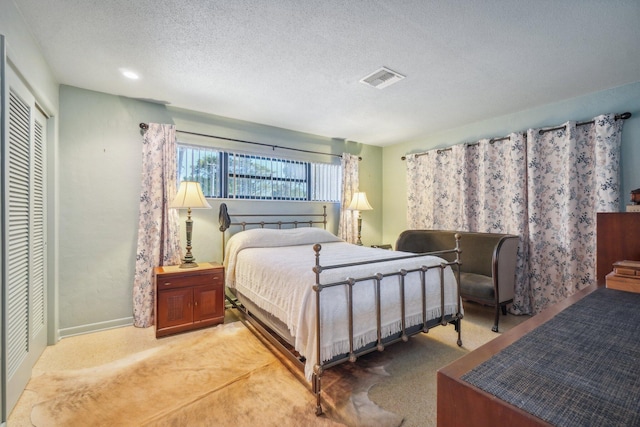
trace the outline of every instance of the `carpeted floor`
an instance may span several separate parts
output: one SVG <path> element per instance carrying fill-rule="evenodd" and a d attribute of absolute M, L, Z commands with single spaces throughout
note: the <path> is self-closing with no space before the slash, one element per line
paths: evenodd
<path fill-rule="evenodd" d="M 436 397 L 437 393 L 436 374 L 437 370 L 500 335 L 492 331 L 494 312 L 492 308 L 465 302 L 465 316 L 463 320 L 462 336 L 463 346 L 459 348 L 456 343 L 457 336 L 452 328 L 438 327 L 430 330 L 428 334 L 420 334 L 413 337 L 408 343 L 392 346 L 376 356 L 389 358 L 389 363 L 385 366 L 389 376 L 373 387 L 369 392 L 369 398 L 384 409 L 403 415 L 404 419 L 401 427 L 436 427 Z M 504 332 L 531 317 L 506 315 L 501 317 L 499 325 L 500 333 Z"/>
<path fill-rule="evenodd" d="M 188 415 L 194 413 L 206 413 L 206 419 L 199 419 L 197 425 L 256 425 L 257 418 L 264 425 L 334 425 L 342 421 L 349 425 L 369 424 L 367 415 L 381 419 L 388 415 L 387 425 L 396 425 L 403 419 L 402 426 L 434 426 L 436 403 L 436 370 L 497 336 L 491 329 L 493 311 L 489 308 L 466 303 L 463 327 L 463 348 L 455 344 L 457 335 L 452 327 L 432 329 L 429 333 L 416 336 L 407 343 L 390 346 L 385 352 L 367 355 L 355 365 L 346 364 L 330 370 L 325 376 L 323 387 L 335 405 L 340 406 L 342 397 L 337 390 L 346 388 L 353 397 L 350 408 L 327 408 L 328 416 L 318 420 L 313 413 L 313 396 L 267 352 L 248 358 L 251 366 L 244 369 L 255 374 L 246 375 L 230 372 L 235 363 L 229 362 L 219 382 L 202 388 L 196 398 L 187 398 L 188 403 L 179 403 L 171 396 L 183 396 L 186 392 L 178 389 L 154 403 L 158 409 L 127 425 L 195 425 Z M 60 343 L 47 348 L 34 368 L 32 379 L 9 418 L 9 427 L 40 425 L 86 425 L 88 416 L 99 409 L 108 412 L 118 411 L 124 415 L 127 407 L 140 407 L 133 399 L 153 383 L 139 379 L 134 381 L 130 371 L 123 371 L 118 380 L 96 377 L 95 369 L 119 370 L 131 360 L 160 356 L 146 368 L 150 377 L 162 372 L 161 377 L 178 384 L 186 381 L 188 372 L 202 374 L 211 365 L 180 367 L 177 373 L 164 370 L 173 363 L 163 363 L 162 352 L 168 347 L 179 347 L 186 341 L 212 333 L 216 327 L 156 340 L 153 328 L 143 329 L 126 327 L 64 339 Z M 124 391 L 127 386 L 137 388 L 128 398 L 129 405 L 111 407 L 112 403 L 95 407 L 87 406 L 81 412 L 66 392 L 81 381 L 91 393 L 108 382 L 119 384 L 124 377 Z M 509 315 L 500 319 L 502 332 L 527 318 Z M 240 348 L 254 336 L 229 335 L 224 342 L 239 341 Z M 57 412 L 61 407 L 67 407 L 64 421 L 52 422 L 52 411 Z M 229 309 L 224 330 L 236 319 Z M 95 397 L 92 393 L 88 397 L 74 390 L 75 395 L 90 401 Z M 46 378 L 55 382 L 45 387 Z M 252 376 L 252 381 L 236 380 Z M 184 389 L 192 390 L 196 381 Z M 375 412 L 378 405 L 382 412 Z"/>

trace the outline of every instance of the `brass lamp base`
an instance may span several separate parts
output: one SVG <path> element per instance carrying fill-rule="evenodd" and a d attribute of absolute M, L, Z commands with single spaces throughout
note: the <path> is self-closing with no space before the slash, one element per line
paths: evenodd
<path fill-rule="evenodd" d="M 192 249 L 191 242 L 193 226 L 193 222 L 191 218 L 191 207 L 188 210 L 188 217 L 186 221 L 186 239 L 187 237 L 186 253 L 179 268 L 194 268 L 199 266 L 195 261 L 195 257 L 192 255 L 191 250 Z"/>
<path fill-rule="evenodd" d="M 363 244 L 361 238 L 362 218 L 360 212 L 358 215 L 357 224 L 358 224 L 357 231 L 358 229 L 357 240 L 356 245 L 362 246 Z"/>
<path fill-rule="evenodd" d="M 182 260 L 182 265 L 181 263 L 180 268 L 193 268 L 198 266 L 198 265 L 195 261 L 195 259 L 192 254 L 191 251 L 190 241 L 189 240 L 187 248 L 187 252 Z"/>
<path fill-rule="evenodd" d="M 198 265 L 196 262 L 190 261 L 185 261 L 183 258 L 183 261 L 179 268 L 191 268 L 198 267 Z"/>

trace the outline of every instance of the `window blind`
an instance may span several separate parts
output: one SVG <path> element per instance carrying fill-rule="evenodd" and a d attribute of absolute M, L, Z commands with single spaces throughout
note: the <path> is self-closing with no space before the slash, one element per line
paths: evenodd
<path fill-rule="evenodd" d="M 200 182 L 201 186 L 206 197 L 238 199 L 313 201 L 340 202 L 341 197 L 341 166 L 334 164 L 317 163 L 249 153 L 226 151 L 213 148 L 179 143 L 177 157 L 178 181 L 187 180 Z"/>

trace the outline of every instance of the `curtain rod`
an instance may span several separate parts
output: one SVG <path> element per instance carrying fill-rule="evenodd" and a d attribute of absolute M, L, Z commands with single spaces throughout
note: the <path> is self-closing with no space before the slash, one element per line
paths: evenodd
<path fill-rule="evenodd" d="M 624 120 L 629 119 L 632 115 L 629 111 L 621 114 L 616 114 L 614 117 L 615 120 Z M 539 130 L 539 134 L 542 134 L 548 132 L 565 128 L 565 124 L 561 126 Z M 489 140 L 490 145 L 497 142 L 506 140 L 510 138 L 509 136 L 498 138 L 493 138 Z M 581 122 L 576 123 L 576 127 L 592 124 L 596 122 L 593 120 L 589 121 Z M 453 148 L 450 147 L 446 148 L 437 150 L 437 154 L 451 150 Z M 464 143 L 468 146 L 475 146 L 479 144 L 479 141 L 474 143 Z M 417 153 L 416 156 L 417 157 L 428 154 L 428 152 L 421 153 Z M 406 156 L 402 156 L 400 160 L 406 160 Z M 526 132 L 522 135 L 526 136 Z"/>
<path fill-rule="evenodd" d="M 624 113 L 615 115 L 614 118 L 616 120 L 625 120 L 631 117 L 631 113 L 627 112 Z M 548 132 L 565 128 L 564 124 L 563 126 L 553 127 L 554 128 L 541 129 L 538 134 L 542 134 Z M 596 122 L 593 120 L 590 121 L 582 122 L 576 124 L 576 126 L 581 126 L 586 125 L 593 124 Z"/>
<path fill-rule="evenodd" d="M 341 158 L 343 156 L 338 154 L 320 152 L 302 149 L 286 147 L 270 144 L 249 141 L 218 136 L 199 133 L 187 131 L 177 130 L 176 128 L 176 132 L 205 137 L 229 141 L 256 145 L 269 147 L 275 150 L 276 148 L 281 149 L 308 153 L 315 154 L 332 156 Z M 144 123 L 140 123 L 139 126 L 141 129 L 146 131 L 148 128 L 148 124 Z M 362 161 L 362 158 L 358 156 L 358 160 Z"/>

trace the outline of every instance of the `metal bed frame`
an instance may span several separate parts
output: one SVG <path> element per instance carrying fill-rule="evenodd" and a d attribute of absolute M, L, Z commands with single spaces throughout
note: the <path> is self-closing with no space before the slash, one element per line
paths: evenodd
<path fill-rule="evenodd" d="M 461 252 L 459 244 L 460 234 L 455 234 L 455 248 L 448 250 L 351 263 L 330 265 L 320 265 L 321 244 L 312 246 L 315 253 L 315 264 L 313 268 L 316 279 L 313 288 L 315 294 L 317 363 L 313 367 L 311 389 L 316 399 L 316 415 L 323 414 L 322 405 L 321 378 L 325 370 L 348 361 L 353 363 L 362 355 L 375 351 L 383 351 L 386 346 L 399 341 L 407 342 L 410 336 L 420 333 L 427 333 L 431 327 L 453 324 L 458 335 L 457 344 L 461 347 L 461 321 L 463 317 L 460 296 L 460 278 Z M 322 326 L 319 320 L 321 311 L 320 292 L 325 289 L 337 286 L 347 286 L 348 304 L 349 352 L 327 361 L 321 361 L 321 340 Z M 430 255 L 438 256 L 452 253 L 456 254 L 455 260 L 430 267 L 425 266 L 408 270 L 402 269 L 396 272 L 383 274 L 378 273 L 371 276 L 349 278 L 337 282 L 321 284 L 321 273 L 326 270 L 414 258 Z M 372 281 L 375 287 L 376 303 L 377 335 L 376 341 L 358 349 L 354 349 L 353 325 L 353 288 L 358 282 Z M 381 311 L 380 290 L 382 278 L 396 275 L 400 280 L 401 302 L 401 331 L 383 338 L 381 330 Z M 323 224 L 325 229 L 327 222 L 326 205 L 322 214 L 234 214 L 234 217 L 322 217 L 322 220 L 297 221 L 251 221 L 232 222 L 226 211 L 226 205 L 222 204 L 220 211 L 220 230 L 223 234 L 222 242 L 224 255 L 225 239 L 224 233 L 231 225 L 239 226 L 242 231 L 253 225 L 262 228 L 271 225 L 281 229 L 284 224 L 296 228 L 300 225 L 311 227 L 315 224 Z M 304 372 L 304 359 L 258 319 L 232 295 L 227 292 L 226 296 L 231 305 L 243 314 L 243 322 L 247 322 L 291 361 L 296 368 Z M 422 323 L 410 327 L 406 327 L 405 298 L 405 277 L 410 274 L 418 274 L 420 278 L 422 297 Z M 426 272 L 432 269 L 438 269 L 440 273 L 440 305 L 442 314 L 439 319 L 427 320 L 426 309 Z M 453 267 L 457 285 L 457 312 L 453 315 L 445 315 L 444 284 L 444 270 L 449 266 Z"/>

